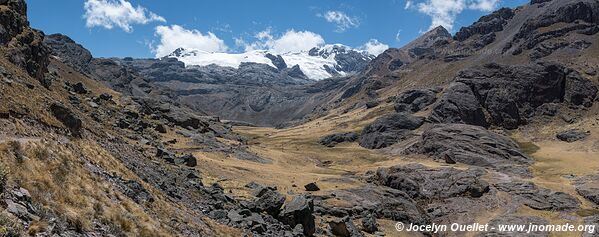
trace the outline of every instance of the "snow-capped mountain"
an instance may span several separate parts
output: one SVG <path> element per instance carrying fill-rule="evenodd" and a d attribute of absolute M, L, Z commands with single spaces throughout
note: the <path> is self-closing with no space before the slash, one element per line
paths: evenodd
<path fill-rule="evenodd" d="M 376 57 L 365 51 L 357 50 L 344 45 L 336 44 L 313 48 L 309 51 L 284 53 L 285 54 L 276 55 L 266 50 L 257 50 L 240 53 L 218 53 L 202 51 L 203 50 L 179 48 L 165 57 L 171 58 L 175 58 L 183 63 L 187 66 L 207 66 L 213 64 L 220 66 L 238 68 L 242 63 L 249 62 L 264 64 L 280 70 L 298 65 L 303 73 L 309 78 L 315 80 L 320 80 L 337 76 L 343 76 L 355 73 L 365 68 L 368 62 Z"/>

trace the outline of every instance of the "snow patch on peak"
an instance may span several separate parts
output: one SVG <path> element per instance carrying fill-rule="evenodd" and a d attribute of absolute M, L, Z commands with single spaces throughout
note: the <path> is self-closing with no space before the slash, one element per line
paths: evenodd
<path fill-rule="evenodd" d="M 351 71 L 343 71 L 344 65 L 340 65 L 339 61 L 341 57 L 337 57 L 337 55 L 342 55 L 346 57 L 354 57 L 358 60 L 367 62 L 374 58 L 374 56 L 365 51 L 353 49 L 351 47 L 340 44 L 328 44 L 321 47 L 316 47 L 308 51 L 292 52 L 279 54 L 283 59 L 289 68 L 298 65 L 303 73 L 309 78 L 315 80 L 320 80 L 337 76 L 344 76 L 355 72 Z M 184 63 L 187 66 L 205 66 L 213 64 L 220 66 L 238 68 L 242 63 L 249 62 L 265 64 L 270 66 L 276 68 L 272 60 L 265 56 L 268 54 L 278 55 L 267 50 L 254 50 L 241 53 L 228 53 L 208 52 L 196 49 L 191 49 L 179 48 L 165 57 L 174 58 Z"/>

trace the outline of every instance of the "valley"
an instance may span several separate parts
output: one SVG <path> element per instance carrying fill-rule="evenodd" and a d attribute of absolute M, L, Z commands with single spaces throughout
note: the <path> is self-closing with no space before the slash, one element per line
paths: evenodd
<path fill-rule="evenodd" d="M 377 56 L 341 45 L 328 45 L 297 54 L 251 51 L 241 54 L 216 53 L 180 48 L 165 58 L 96 58 L 84 47 L 62 33 L 47 35 L 28 26 L 26 2 L 22 0 L 0 0 L 0 72 L 0 232 L 1 236 L 463 236 L 597 236 L 599 232 L 465 232 L 397 231 L 397 225 L 503 224 L 551 225 L 566 224 L 599 226 L 599 2 L 592 0 L 535 0 L 516 8 L 500 8 L 452 34 L 439 25 L 403 47 L 388 49 Z"/>

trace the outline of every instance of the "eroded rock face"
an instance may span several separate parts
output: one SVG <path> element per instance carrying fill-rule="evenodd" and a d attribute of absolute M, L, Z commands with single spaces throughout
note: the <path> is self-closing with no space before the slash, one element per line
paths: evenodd
<path fill-rule="evenodd" d="M 541 217 L 533 216 L 524 216 L 509 215 L 505 216 L 502 216 L 492 220 L 489 222 L 489 226 L 493 226 L 495 228 L 486 233 L 482 233 L 476 236 L 482 237 L 489 236 L 506 236 L 523 237 L 542 237 L 549 236 L 549 233 L 547 232 L 536 231 L 528 233 L 529 225 L 536 225 L 536 226 L 549 224 L 549 222 Z M 526 225 L 524 231 L 508 232 L 510 233 L 503 232 L 499 232 L 497 226 L 499 225 Z"/>
<path fill-rule="evenodd" d="M 580 178 L 574 182 L 576 189 L 577 193 L 585 198 L 590 201 L 598 205 L 599 205 L 599 175 L 590 175 L 592 176 L 588 176 Z"/>
<path fill-rule="evenodd" d="M 379 118 L 364 128 L 361 135 L 360 134 L 359 144 L 363 147 L 371 149 L 378 149 L 386 147 L 401 141 L 411 136 L 412 135 L 411 131 L 420 127 L 424 122 L 424 118 L 404 113 L 393 113 Z"/>
<path fill-rule="evenodd" d="M 435 122 L 461 122 L 476 125 L 484 125 L 482 118 L 482 110 L 478 110 L 477 105 L 481 106 L 490 116 L 487 120 L 490 124 L 499 126 L 509 129 L 514 129 L 523 124 L 527 124 L 527 119 L 533 116 L 536 108 L 548 103 L 558 103 L 565 102 L 574 105 L 591 106 L 597 94 L 597 87 L 590 81 L 581 77 L 577 72 L 557 64 L 537 64 L 518 66 L 509 66 L 494 64 L 488 64 L 482 67 L 461 71 L 456 80 L 460 83 L 467 85 L 468 89 L 460 84 L 454 84 L 448 88 L 435 108 L 430 119 Z"/>
<path fill-rule="evenodd" d="M 420 141 L 404 151 L 409 154 L 423 154 L 440 159 L 445 159 L 445 155 L 451 155 L 453 160 L 456 162 L 482 167 L 492 167 L 503 172 L 521 175 L 529 175 L 527 166 L 532 163 L 532 159 L 519 150 L 519 145 L 509 138 L 490 131 L 482 127 L 462 124 L 440 124 L 432 127 L 424 132 Z"/>

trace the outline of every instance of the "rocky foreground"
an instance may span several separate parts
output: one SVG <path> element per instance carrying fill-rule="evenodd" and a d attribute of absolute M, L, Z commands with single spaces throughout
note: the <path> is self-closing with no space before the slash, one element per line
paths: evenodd
<path fill-rule="evenodd" d="M 260 64 L 242 65 L 239 69 L 217 68 L 187 68 L 174 59 L 98 59 L 64 35 L 47 36 L 28 26 L 24 0 L 0 1 L 0 55 L 0 189 L 3 203 L 0 217 L 1 235 L 77 236 L 396 236 L 395 223 L 429 224 L 472 223 L 599 224 L 599 105 L 598 101 L 599 3 L 587 0 L 537 1 L 515 9 L 501 9 L 452 35 L 442 28 L 434 29 L 403 48 L 385 51 L 356 76 L 306 83 L 294 68 L 266 69 Z M 507 233 L 467 233 L 478 236 L 549 236 L 549 232 Z M 222 107 L 223 121 L 206 108 L 215 101 L 234 105 Z M 253 126 L 256 120 L 271 125 L 282 123 L 281 129 Z M 425 236 L 462 236 L 466 233 L 421 233 Z M 222 91 L 223 85 L 246 89 Z M 241 95 L 239 103 L 224 100 Z M 198 88 L 182 90 L 188 82 Z M 597 236 L 589 233 L 572 233 L 577 236 Z"/>

